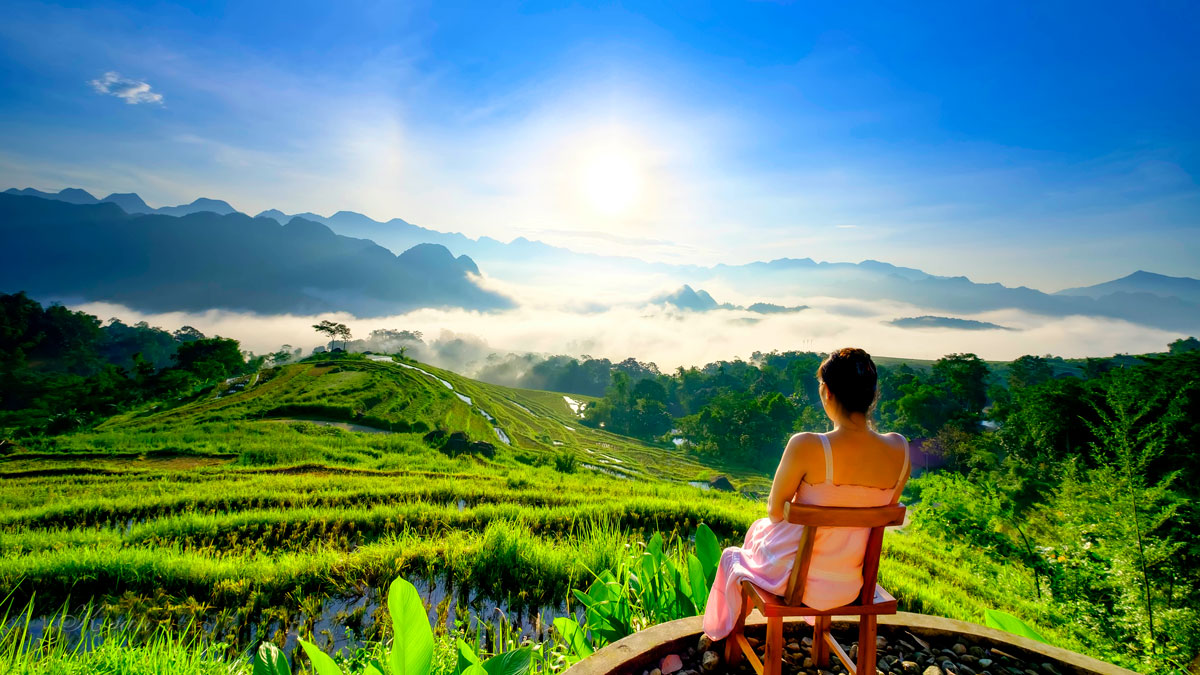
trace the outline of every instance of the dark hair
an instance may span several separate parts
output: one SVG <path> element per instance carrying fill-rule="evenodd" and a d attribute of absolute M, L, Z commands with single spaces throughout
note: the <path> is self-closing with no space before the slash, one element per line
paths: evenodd
<path fill-rule="evenodd" d="M 876 400 L 878 376 L 876 367 L 869 354 L 860 348 L 844 348 L 833 352 L 823 361 L 818 370 L 818 377 L 826 386 L 829 392 L 842 408 L 851 413 L 868 413 Z"/>

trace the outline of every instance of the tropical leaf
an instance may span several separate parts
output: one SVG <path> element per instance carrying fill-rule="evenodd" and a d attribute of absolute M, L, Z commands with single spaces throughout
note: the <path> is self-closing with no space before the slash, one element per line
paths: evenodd
<path fill-rule="evenodd" d="M 392 675 L 428 675 L 432 659 L 434 644 L 432 632 L 425 607 L 413 585 L 402 578 L 397 578 L 390 586 L 388 596 L 388 608 L 393 624 L 393 640 L 388 662 Z"/>
<path fill-rule="evenodd" d="M 706 580 L 701 561 L 695 555 L 689 554 L 687 558 L 689 578 L 692 594 L 692 600 L 697 609 L 697 613 L 704 611 L 706 606 L 711 583 Z"/>
<path fill-rule="evenodd" d="M 710 588 L 715 580 L 721 554 L 721 550 L 719 542 L 712 530 L 706 524 L 700 523 L 697 528 L 695 539 L 695 551 L 702 568 L 706 582 L 705 586 Z"/>
<path fill-rule="evenodd" d="M 300 638 L 298 641 L 311 662 L 317 675 L 343 675 L 341 670 L 336 664 L 334 660 L 315 645 Z"/>
<path fill-rule="evenodd" d="M 461 675 L 473 665 L 481 665 L 481 661 L 475 648 L 460 638 L 457 641 L 457 662 L 455 671 L 455 675 Z"/>
<path fill-rule="evenodd" d="M 986 626 L 1045 643 L 1048 641 L 1038 633 L 1030 626 L 1015 616 L 998 610 L 986 609 L 985 614 Z"/>
<path fill-rule="evenodd" d="M 291 675 L 291 670 L 284 654 L 272 643 L 264 641 L 258 648 L 253 662 L 252 675 Z"/>
<path fill-rule="evenodd" d="M 532 664 L 532 650 L 528 646 L 496 655 L 481 663 L 488 675 L 525 675 L 530 671 Z"/>
<path fill-rule="evenodd" d="M 554 626 L 577 659 L 581 659 L 591 655 L 593 651 L 586 638 L 585 632 L 575 619 L 561 617 L 553 621 Z"/>

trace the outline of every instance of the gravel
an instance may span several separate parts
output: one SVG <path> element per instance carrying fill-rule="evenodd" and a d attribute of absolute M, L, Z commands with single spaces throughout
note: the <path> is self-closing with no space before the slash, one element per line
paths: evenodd
<path fill-rule="evenodd" d="M 1060 671 L 1042 657 L 1035 660 L 1025 660 L 1005 651 L 1002 646 L 994 647 L 984 642 L 976 642 L 964 637 L 921 637 L 902 628 L 892 629 L 881 627 L 881 632 L 888 631 L 887 635 L 879 635 L 877 639 L 877 670 L 884 675 L 1061 675 Z M 723 659 L 724 641 L 713 643 L 702 636 L 696 645 L 659 660 L 665 666 L 639 675 L 665 675 L 673 665 L 680 675 L 752 675 L 753 671 L 744 658 L 735 670 L 728 668 Z M 804 636 L 804 630 L 785 634 L 783 675 L 845 675 L 846 671 L 837 658 L 831 655 L 829 665 L 819 670 L 810 658 L 811 634 Z M 834 630 L 834 635 L 853 659 L 857 654 L 857 632 L 841 632 Z M 761 659 L 765 648 L 761 638 L 748 636 L 748 640 Z"/>

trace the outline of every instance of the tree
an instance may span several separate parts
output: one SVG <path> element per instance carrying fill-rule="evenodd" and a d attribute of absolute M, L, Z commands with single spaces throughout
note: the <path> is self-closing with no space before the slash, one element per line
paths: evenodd
<path fill-rule="evenodd" d="M 1157 401 L 1142 394 L 1137 384 L 1138 373 L 1123 369 L 1115 371 L 1105 387 L 1103 403 L 1092 404 L 1100 422 L 1090 425 L 1097 439 L 1095 446 L 1096 455 L 1106 459 L 1095 472 L 1092 482 L 1108 499 L 1104 501 L 1115 506 L 1107 531 L 1102 536 L 1107 539 L 1117 574 L 1137 579 L 1137 588 L 1123 588 L 1128 613 L 1133 619 L 1144 608 L 1147 635 L 1138 635 L 1146 652 L 1153 653 L 1159 648 L 1156 633 L 1153 596 L 1158 584 L 1152 577 L 1152 569 L 1167 561 L 1183 544 L 1167 537 L 1157 536 L 1156 532 L 1174 516 L 1178 508 L 1178 501 L 1172 489 L 1175 473 L 1155 481 L 1148 479 L 1150 466 L 1165 450 L 1164 420 L 1149 417 Z M 1140 597 L 1137 602 L 1129 602 L 1130 591 Z M 1136 631 L 1140 627 L 1136 621 L 1131 627 Z"/>
<path fill-rule="evenodd" d="M 173 332 L 173 336 L 176 341 L 182 343 L 191 342 L 202 339 L 206 337 L 201 331 L 191 326 L 185 325 Z"/>
<path fill-rule="evenodd" d="M 1011 388 L 1023 388 L 1040 384 L 1053 376 L 1053 370 L 1045 358 L 1031 355 L 1024 355 L 1012 362 L 1009 368 L 1008 379 Z"/>
<path fill-rule="evenodd" d="M 350 329 L 344 324 L 338 323 L 328 320 L 323 320 L 318 324 L 313 324 L 313 329 L 319 333 L 326 335 L 330 339 L 331 343 L 338 338 L 342 338 L 347 341 L 350 337 Z"/>
<path fill-rule="evenodd" d="M 270 355 L 270 359 L 273 365 L 281 365 L 286 363 L 292 359 L 293 346 L 284 343 L 278 350 Z"/>
<path fill-rule="evenodd" d="M 1194 337 L 1189 337 L 1185 339 L 1181 338 L 1170 343 L 1169 348 L 1169 353 L 1174 354 L 1178 354 L 1190 351 L 1200 350 L 1200 340 Z"/>
<path fill-rule="evenodd" d="M 246 363 L 237 340 L 215 337 L 197 340 L 181 344 L 176 353 L 175 358 L 178 368 L 192 372 L 203 380 L 222 378 L 240 374 L 245 370 Z"/>

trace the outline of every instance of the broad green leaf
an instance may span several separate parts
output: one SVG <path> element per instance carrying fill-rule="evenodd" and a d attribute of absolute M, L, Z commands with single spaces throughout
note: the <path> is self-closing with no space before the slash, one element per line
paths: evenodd
<path fill-rule="evenodd" d="M 647 546 L 647 550 L 651 557 L 656 567 L 661 563 L 663 552 L 664 542 L 661 534 L 656 532 L 648 543 Z"/>
<path fill-rule="evenodd" d="M 372 661 L 365 666 L 362 675 L 385 675 L 385 668 L 381 662 L 373 659 Z"/>
<path fill-rule="evenodd" d="M 482 665 L 475 648 L 468 644 L 460 638 L 457 641 L 457 663 L 455 671 L 455 675 L 461 675 L 473 665 Z"/>
<path fill-rule="evenodd" d="M 572 592 L 575 596 L 585 607 L 590 607 L 598 602 L 594 599 L 586 593 L 572 588 Z"/>
<path fill-rule="evenodd" d="M 697 528 L 695 540 L 695 550 L 696 556 L 701 564 L 707 587 L 711 587 L 715 580 L 721 554 L 721 549 L 717 538 L 710 528 L 702 522 Z"/>
<path fill-rule="evenodd" d="M 580 658 L 590 656 L 593 651 L 587 640 L 583 630 L 575 619 L 560 617 L 553 620 L 553 625 L 574 654 Z"/>
<path fill-rule="evenodd" d="M 424 605 L 413 585 L 402 578 L 397 578 L 391 585 L 388 595 L 388 608 L 393 622 L 393 640 L 388 662 L 392 675 L 429 675 L 434 645 L 432 632 Z"/>
<path fill-rule="evenodd" d="M 699 613 L 693 599 L 692 590 L 689 583 L 680 571 L 678 567 L 671 563 L 670 566 L 675 585 L 675 592 L 678 611 L 677 612 L 678 617 L 691 616 Z"/>
<path fill-rule="evenodd" d="M 291 675 L 291 670 L 284 654 L 274 644 L 264 641 L 257 650 L 253 665 L 252 675 Z"/>
<path fill-rule="evenodd" d="M 706 607 L 710 586 L 705 577 L 700 560 L 695 555 L 689 554 L 687 557 L 689 575 L 692 594 L 692 599 L 698 611 L 702 612 Z"/>
<path fill-rule="evenodd" d="M 310 660 L 317 675 L 343 675 L 341 671 L 332 658 L 327 655 L 317 646 L 302 639 L 298 639 L 299 643 Z"/>
<path fill-rule="evenodd" d="M 998 610 L 986 609 L 985 614 L 986 626 L 1045 643 L 1046 639 L 1039 634 L 1030 626 L 1015 616 Z"/>
<path fill-rule="evenodd" d="M 532 663 L 532 652 L 527 646 L 519 649 L 509 651 L 492 657 L 481 663 L 488 675 L 526 675 L 530 670 Z"/>
<path fill-rule="evenodd" d="M 481 665 L 473 664 L 464 671 L 463 675 L 487 675 L 487 671 Z"/>

